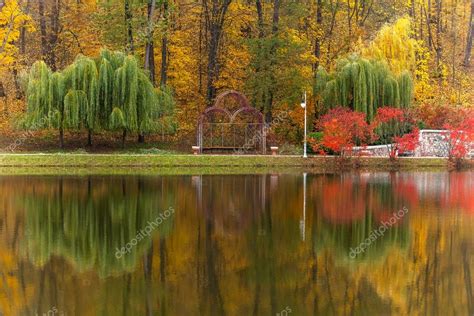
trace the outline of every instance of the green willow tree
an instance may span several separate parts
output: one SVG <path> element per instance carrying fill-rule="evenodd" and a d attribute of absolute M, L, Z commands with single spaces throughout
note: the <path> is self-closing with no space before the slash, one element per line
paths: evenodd
<path fill-rule="evenodd" d="M 69 66 L 61 72 L 51 72 L 44 62 L 38 62 L 33 65 L 28 77 L 27 97 L 28 103 L 27 112 L 21 124 L 25 129 L 58 128 L 61 148 L 64 143 L 64 130 L 88 130 L 88 145 L 92 145 L 92 133 L 105 130 L 114 131 L 122 131 L 122 144 L 124 145 L 127 133 L 135 133 L 139 135 L 146 135 L 158 130 L 170 130 L 176 127 L 172 115 L 175 103 L 171 91 L 167 86 L 156 91 L 148 76 L 147 72 L 140 68 L 135 57 L 126 55 L 120 52 L 112 52 L 104 49 L 95 60 L 81 55 Z"/>
<path fill-rule="evenodd" d="M 411 76 L 408 71 L 403 72 L 397 77 L 392 73 L 384 62 L 368 60 L 355 55 L 338 61 L 334 72 L 328 73 L 324 68 L 320 67 L 317 72 L 314 85 L 314 90 L 317 97 L 322 100 L 325 110 L 340 106 L 349 107 L 356 111 L 365 113 L 368 121 L 372 121 L 378 107 L 389 106 L 400 108 L 407 108 L 411 103 L 413 92 L 413 84 Z"/>

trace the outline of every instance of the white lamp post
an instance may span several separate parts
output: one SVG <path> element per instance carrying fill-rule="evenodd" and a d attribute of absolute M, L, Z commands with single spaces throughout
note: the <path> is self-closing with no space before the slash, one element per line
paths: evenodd
<path fill-rule="evenodd" d="M 305 90 L 303 99 L 301 102 L 301 107 L 304 108 L 304 152 L 303 157 L 306 158 L 307 158 L 307 122 L 306 124 L 307 118 L 307 112 L 306 108 L 307 102 L 306 96 L 306 92 Z"/>

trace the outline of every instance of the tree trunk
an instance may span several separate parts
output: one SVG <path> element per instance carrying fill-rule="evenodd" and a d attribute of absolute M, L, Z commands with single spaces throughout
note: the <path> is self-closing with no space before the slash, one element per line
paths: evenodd
<path fill-rule="evenodd" d="M 474 22 L 473 18 L 474 10 L 474 0 L 471 0 L 471 11 L 470 16 L 468 29 L 468 33 L 466 47 L 463 63 L 465 67 L 468 67 L 470 62 L 473 41 L 474 31 Z"/>
<path fill-rule="evenodd" d="M 162 37 L 161 56 L 161 63 L 160 82 L 161 86 L 166 86 L 167 82 L 168 59 L 168 55 L 167 53 L 168 49 L 168 45 L 167 30 L 165 30 L 165 32 Z M 167 22 L 168 16 L 168 4 L 167 0 L 163 2 L 163 15 Z"/>
<path fill-rule="evenodd" d="M 351 7 L 351 5 L 350 0 L 347 0 L 347 19 L 348 33 L 348 37 L 349 41 L 352 41 L 352 20 L 357 9 L 357 0 L 354 4 L 354 8 Z"/>
<path fill-rule="evenodd" d="M 147 9 L 148 15 L 147 38 L 145 49 L 145 63 L 144 68 L 149 71 L 149 77 L 154 87 L 155 85 L 156 87 L 155 72 L 154 43 L 153 35 L 154 33 L 154 22 L 153 22 L 156 3 L 156 0 L 149 0 Z M 145 143 L 145 136 L 139 133 L 138 138 L 138 143 Z"/>
<path fill-rule="evenodd" d="M 228 8 L 232 0 L 222 0 L 222 4 L 220 0 L 211 0 L 212 8 L 208 8 L 208 0 L 204 0 L 203 4 L 205 12 L 206 22 L 210 34 L 208 55 L 207 78 L 207 102 L 208 106 L 212 106 L 212 102 L 216 95 L 215 80 L 216 82 L 219 76 L 219 70 L 218 53 L 220 41 L 222 34 L 225 18 Z"/>
<path fill-rule="evenodd" d="M 260 0 L 256 0 L 257 17 L 258 27 L 259 32 L 258 33 L 258 38 L 260 39 L 264 38 L 264 25 L 263 10 L 262 5 Z"/>
<path fill-rule="evenodd" d="M 329 30 L 326 32 L 325 37 L 327 40 L 327 51 L 326 66 L 330 67 L 329 66 L 332 60 L 331 53 L 332 36 L 333 34 L 334 28 L 336 24 L 336 16 L 339 9 L 340 4 L 340 0 L 336 0 L 336 2 L 331 1 L 331 20 Z"/>
<path fill-rule="evenodd" d="M 130 6 L 130 0 L 125 0 L 124 4 L 125 16 L 125 21 L 127 29 L 127 34 L 126 51 L 129 53 L 134 54 L 134 41 L 133 37 L 132 18 L 132 14 Z"/>
<path fill-rule="evenodd" d="M 44 1 L 38 1 L 38 8 L 40 29 L 41 39 L 41 46 L 42 58 L 50 68 L 54 71 L 56 70 L 56 60 L 55 49 L 58 41 L 60 29 L 60 8 L 61 0 L 53 0 L 52 3 L 51 14 L 49 15 L 51 27 L 51 32 L 52 33 L 48 34 L 46 22 L 45 9 Z"/>
<path fill-rule="evenodd" d="M 277 35 L 279 28 L 279 21 L 280 13 L 279 15 L 280 9 L 280 0 L 274 0 L 273 5 L 273 10 L 272 29 L 272 35 L 275 36 Z"/>
<path fill-rule="evenodd" d="M 203 66 L 202 62 L 203 58 L 203 30 L 203 9 L 201 8 L 199 24 L 199 41 L 198 54 L 199 58 L 198 62 L 199 62 L 198 68 L 199 94 L 202 94 L 203 90 Z"/>
<path fill-rule="evenodd" d="M 423 28 L 423 19 L 424 21 L 423 14 L 423 6 L 424 5 L 420 4 L 420 11 L 419 18 L 420 22 L 419 33 L 419 38 L 422 39 L 423 39 L 424 35 Z"/>
<path fill-rule="evenodd" d="M 322 28 L 322 0 L 317 0 L 316 18 L 316 22 L 318 29 L 318 33 L 316 37 L 315 42 L 314 52 L 315 62 L 313 66 L 313 77 L 315 80 L 317 73 L 318 69 L 320 65 L 321 53 L 321 34 L 320 32 Z M 318 116 L 319 101 L 315 97 L 314 99 L 315 109 L 314 114 L 315 120 Z M 312 96 L 316 96 L 314 92 Z"/>
<path fill-rule="evenodd" d="M 122 137 L 122 148 L 125 148 L 125 144 L 126 140 L 127 132 L 126 130 L 123 130 Z"/>
<path fill-rule="evenodd" d="M 274 0 L 273 3 L 272 27 L 272 39 L 273 41 L 271 46 L 270 55 L 270 70 L 272 73 L 272 82 L 274 82 L 274 75 L 275 57 L 277 50 L 277 46 L 275 41 L 276 41 L 279 29 L 280 5 L 280 0 Z M 272 122 L 272 114 L 273 100 L 274 94 L 272 88 L 269 94 L 268 102 L 265 107 L 265 120 L 268 124 Z"/>
<path fill-rule="evenodd" d="M 166 35 L 163 35 L 162 41 L 161 54 L 162 58 L 161 59 L 161 64 L 160 81 L 160 85 L 162 86 L 166 86 L 167 82 L 167 77 L 168 59 L 167 48 L 168 44 L 168 40 Z"/>
<path fill-rule="evenodd" d="M 451 64 L 452 74 L 452 88 L 454 89 L 455 85 L 456 73 L 456 56 L 457 38 L 457 34 L 455 31 L 453 34 L 453 40 L 451 60 L 452 66 Z M 454 2 L 451 14 L 451 26 L 452 30 L 456 30 L 456 17 L 457 11 L 456 13 L 457 5 L 457 0 L 454 0 Z"/>
<path fill-rule="evenodd" d="M 433 41 L 431 31 L 431 0 L 428 0 L 428 6 L 426 14 L 427 25 L 428 31 L 428 45 L 431 50 L 433 43 Z"/>
<path fill-rule="evenodd" d="M 20 46 L 19 51 L 21 55 L 24 55 L 26 52 L 26 29 L 24 25 L 23 25 L 20 30 Z M 24 12 L 27 14 L 29 14 L 30 2 L 30 0 L 27 0 L 26 5 Z"/>
<path fill-rule="evenodd" d="M 16 62 L 12 70 L 13 79 L 14 79 L 15 92 L 15 96 L 17 100 L 19 100 L 21 99 L 23 95 L 22 90 L 19 83 L 17 65 L 19 64 L 17 63 Z"/>
<path fill-rule="evenodd" d="M 62 127 L 60 127 L 59 130 L 59 136 L 60 148 L 63 149 L 64 147 L 64 131 Z"/>
<path fill-rule="evenodd" d="M 218 76 L 217 72 L 218 70 L 217 52 L 218 48 L 218 43 L 220 35 L 221 30 L 217 30 L 215 26 L 211 30 L 211 36 L 208 55 L 207 80 L 207 100 L 208 106 L 212 106 L 212 101 L 216 95 L 216 89 L 214 83 Z"/>
<path fill-rule="evenodd" d="M 316 76 L 317 71 L 320 64 L 321 50 L 321 36 L 319 32 L 321 30 L 322 26 L 322 0 L 317 0 L 316 18 L 316 22 L 318 29 L 318 35 L 317 35 L 315 40 L 314 55 L 316 60 L 313 67 L 314 76 Z"/>
<path fill-rule="evenodd" d="M 90 128 L 88 131 L 88 145 L 89 147 L 92 146 L 92 131 Z"/>
<path fill-rule="evenodd" d="M 413 21 L 415 21 L 415 16 L 416 12 L 415 11 L 415 0 L 411 0 L 410 7 L 410 12 L 409 14 Z"/>
<path fill-rule="evenodd" d="M 156 2 L 156 0 L 150 0 L 148 3 L 148 19 L 147 36 L 147 40 L 145 50 L 145 63 L 144 68 L 149 71 L 149 78 L 155 87 L 155 71 L 154 48 L 154 41 L 153 37 L 154 31 L 153 20 Z"/>
<path fill-rule="evenodd" d="M 439 67 L 440 65 L 442 52 L 441 35 L 441 13 L 442 5 L 441 0 L 436 0 L 436 45 L 435 49 L 436 55 L 436 63 L 438 71 L 439 71 Z"/>
<path fill-rule="evenodd" d="M 264 17 L 263 9 L 262 4 L 260 0 L 256 0 L 257 21 L 258 37 L 257 48 L 259 52 L 263 51 L 264 47 L 263 42 L 264 37 L 265 39 Z M 261 59 L 258 52 L 255 58 L 256 58 L 257 62 L 255 68 L 255 75 L 259 77 L 262 70 Z M 265 107 L 265 97 L 262 95 L 257 101 L 257 96 L 253 94 L 253 103 L 257 104 L 261 104 L 263 108 L 260 110 L 264 111 Z"/>
<path fill-rule="evenodd" d="M 46 27 L 46 23 L 44 9 L 44 2 L 42 1 L 38 1 L 38 9 L 40 29 L 41 39 L 41 51 L 43 60 L 47 60 L 46 59 L 48 53 L 47 32 Z"/>
<path fill-rule="evenodd" d="M 8 102 L 7 97 L 2 98 L 4 99 L 4 105 L 3 114 L 7 119 L 9 116 Z"/>
<path fill-rule="evenodd" d="M 57 45 L 59 37 L 60 27 L 60 20 L 61 0 L 54 0 L 53 2 L 52 9 L 50 17 L 51 27 L 51 32 L 49 37 L 49 41 L 48 45 L 49 53 L 48 63 L 53 71 L 57 71 L 56 58 L 56 54 L 55 49 Z"/>

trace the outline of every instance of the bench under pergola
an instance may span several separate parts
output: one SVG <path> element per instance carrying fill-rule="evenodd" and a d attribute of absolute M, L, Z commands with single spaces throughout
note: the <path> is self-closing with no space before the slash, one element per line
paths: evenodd
<path fill-rule="evenodd" d="M 266 132 L 263 114 L 252 106 L 244 95 L 236 91 L 231 90 L 223 93 L 217 97 L 213 106 L 205 109 L 198 119 L 197 136 L 197 145 L 201 154 L 205 151 L 222 152 L 226 152 L 231 151 L 242 154 L 247 153 L 266 153 Z"/>

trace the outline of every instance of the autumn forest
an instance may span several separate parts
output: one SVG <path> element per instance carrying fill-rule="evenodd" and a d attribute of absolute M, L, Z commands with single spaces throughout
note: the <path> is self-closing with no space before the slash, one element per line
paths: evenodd
<path fill-rule="evenodd" d="M 364 113 L 368 122 L 373 120 L 379 107 L 409 108 L 418 125 L 428 128 L 441 128 L 463 116 L 473 103 L 472 71 L 471 64 L 474 2 L 467 0 L 382 0 L 314 0 L 308 1 L 264 0 L 247 1 L 241 0 L 43 0 L 1 0 L 0 5 L 0 93 L 3 106 L 1 125 L 4 136 L 22 129 L 40 130 L 53 128 L 61 134 L 61 146 L 65 133 L 76 133 L 77 129 L 90 132 L 81 134 L 92 142 L 91 133 L 119 132 L 123 139 L 132 134 L 142 143 L 147 135 L 158 135 L 169 142 L 192 143 L 198 116 L 205 107 L 212 105 L 217 94 L 230 89 L 244 92 L 253 106 L 263 112 L 267 124 L 282 111 L 289 114 L 275 126 L 274 135 L 275 142 L 297 144 L 302 140 L 302 111 L 298 106 L 303 91 L 308 91 L 308 109 L 312 118 L 309 124 L 310 131 L 320 130 L 317 120 L 331 109 L 342 106 Z M 119 88 L 121 82 L 132 82 Z"/>

